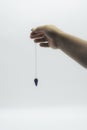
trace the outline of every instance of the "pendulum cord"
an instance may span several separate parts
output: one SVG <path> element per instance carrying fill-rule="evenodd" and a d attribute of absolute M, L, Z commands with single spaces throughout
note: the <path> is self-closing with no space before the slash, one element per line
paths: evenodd
<path fill-rule="evenodd" d="M 37 45 L 35 43 L 35 77 L 34 82 L 36 86 L 38 85 L 37 72 Z"/>

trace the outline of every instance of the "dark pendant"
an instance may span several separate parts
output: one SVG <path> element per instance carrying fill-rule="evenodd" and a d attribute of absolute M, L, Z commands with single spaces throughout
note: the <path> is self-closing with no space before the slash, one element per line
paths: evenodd
<path fill-rule="evenodd" d="M 38 84 L 38 79 L 36 77 L 34 80 L 36 87 Z"/>

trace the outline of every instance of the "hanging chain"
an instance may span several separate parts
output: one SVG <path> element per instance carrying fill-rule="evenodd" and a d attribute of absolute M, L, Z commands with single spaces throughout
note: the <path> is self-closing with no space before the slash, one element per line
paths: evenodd
<path fill-rule="evenodd" d="M 35 43 L 35 78 L 37 78 L 37 45 Z"/>

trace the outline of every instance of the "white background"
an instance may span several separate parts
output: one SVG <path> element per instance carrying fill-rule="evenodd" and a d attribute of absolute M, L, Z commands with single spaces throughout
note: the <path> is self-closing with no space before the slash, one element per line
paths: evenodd
<path fill-rule="evenodd" d="M 81 129 L 87 130 L 87 124 L 86 126 L 87 118 L 87 110 L 86 112 L 87 104 L 87 70 L 81 66 L 69 57 L 59 50 L 41 48 L 41 47 L 37 46 L 38 56 L 38 75 L 39 83 L 37 88 L 34 84 L 35 60 L 35 45 L 33 41 L 29 37 L 32 28 L 34 28 L 38 26 L 47 24 L 51 24 L 55 25 L 60 28 L 64 31 L 71 34 L 81 38 L 87 40 L 87 4 L 86 0 L 42 0 L 0 0 L 0 123 L 0 130 L 30 130 L 28 129 L 34 130 L 38 129 L 39 130 L 49 130 L 47 129 L 54 130 L 52 129 L 59 130 L 57 129 L 64 130 L 76 130 Z"/>

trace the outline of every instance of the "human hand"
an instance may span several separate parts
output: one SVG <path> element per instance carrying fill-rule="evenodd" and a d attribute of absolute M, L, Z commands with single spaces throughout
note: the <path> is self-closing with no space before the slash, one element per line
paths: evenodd
<path fill-rule="evenodd" d="M 40 43 L 40 46 L 43 47 L 50 47 L 56 49 L 60 47 L 61 41 L 61 35 L 63 32 L 55 26 L 53 25 L 44 25 L 46 26 L 42 26 L 35 28 L 37 29 L 33 29 L 30 31 L 32 31 L 30 35 L 30 38 L 34 39 L 35 44 L 36 43 Z"/>

